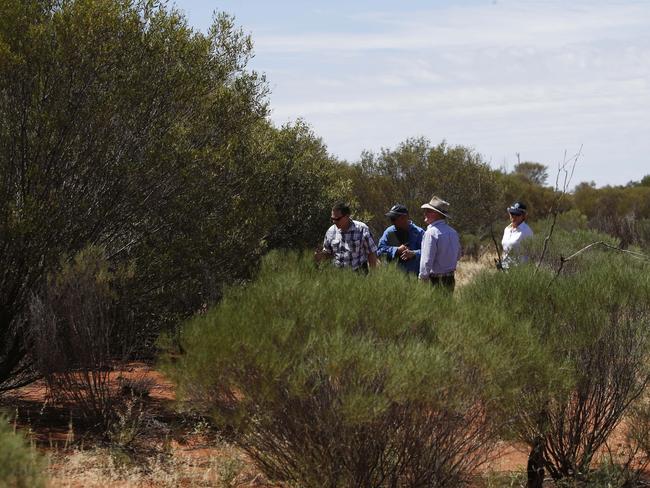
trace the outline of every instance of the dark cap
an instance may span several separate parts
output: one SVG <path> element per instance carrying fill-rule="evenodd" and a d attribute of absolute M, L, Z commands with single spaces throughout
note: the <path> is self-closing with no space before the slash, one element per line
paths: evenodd
<path fill-rule="evenodd" d="M 388 213 L 384 214 L 388 217 L 392 219 L 396 218 L 403 215 L 408 215 L 408 210 L 404 205 L 400 204 L 395 204 L 397 205 L 392 206 Z"/>
<path fill-rule="evenodd" d="M 514 202 L 511 206 L 507 208 L 508 213 L 514 215 L 523 215 L 527 213 L 527 208 L 525 204 L 523 202 L 517 201 L 518 202 Z"/>

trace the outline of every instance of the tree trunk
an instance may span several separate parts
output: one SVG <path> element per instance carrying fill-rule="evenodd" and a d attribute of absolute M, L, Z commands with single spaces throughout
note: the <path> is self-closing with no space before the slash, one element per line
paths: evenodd
<path fill-rule="evenodd" d="M 545 462 L 543 448 L 544 443 L 542 438 L 537 438 L 534 443 L 534 445 L 529 455 L 527 466 L 528 481 L 527 488 L 542 488 L 544 479 L 544 470 Z"/>

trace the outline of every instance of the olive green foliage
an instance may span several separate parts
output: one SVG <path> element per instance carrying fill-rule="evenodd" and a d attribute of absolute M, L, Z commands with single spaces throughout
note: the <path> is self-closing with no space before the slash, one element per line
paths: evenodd
<path fill-rule="evenodd" d="M 134 275 L 127 295 L 146 347 L 162 326 L 170 325 L 219 298 L 224 285 L 250 278 L 261 255 L 271 247 L 299 245 L 316 240 L 315 229 L 325 222 L 332 189 L 347 185 L 336 173 L 339 164 L 328 156 L 321 141 L 300 122 L 276 130 L 267 119 L 267 86 L 263 77 L 247 69 L 253 42 L 225 15 L 219 14 L 206 34 L 193 31 L 182 14 L 162 2 L 127 0 L 10 0 L 0 3 L 0 391 L 31 381 L 30 348 L 23 336 L 27 300 L 59 266 L 62 256 L 72 256 L 89 245 L 102 245 L 113 265 L 132 264 Z"/>
<path fill-rule="evenodd" d="M 650 186 L 633 182 L 625 186 L 606 186 L 602 188 L 597 188 L 591 183 L 581 183 L 574 189 L 574 196 L 576 207 L 590 219 L 610 217 L 621 217 L 630 216 L 637 219 L 650 218 Z"/>
<path fill-rule="evenodd" d="M 267 139 L 269 143 L 264 155 L 266 159 L 263 169 L 267 176 L 268 184 L 263 190 L 269 194 L 260 196 L 267 208 L 259 208 L 259 212 L 271 211 L 265 228 L 267 232 L 265 242 L 268 248 L 300 249 L 311 247 L 322 241 L 324 231 L 330 224 L 329 218 L 332 205 L 340 199 L 349 200 L 349 179 L 341 170 L 341 165 L 328 154 L 325 145 L 304 122 L 299 121 L 294 124 L 288 124 L 274 131 Z"/>
<path fill-rule="evenodd" d="M 516 170 L 508 174 L 497 170 L 496 177 L 498 186 L 503 195 L 500 203 L 502 207 L 498 210 L 507 218 L 506 208 L 516 201 L 522 201 L 527 205 L 529 217 L 533 220 L 548 217 L 554 210 L 561 211 L 565 211 L 571 208 L 571 203 L 570 198 L 563 198 L 559 205 L 557 202 L 559 194 L 553 187 L 548 186 L 544 186 L 535 181 L 535 178 L 525 176 L 519 173 Z"/>
<path fill-rule="evenodd" d="M 266 260 L 258 282 L 230 290 L 221 305 L 188 323 L 181 335 L 182 356 L 170 357 L 165 367 L 178 384 L 184 405 L 212 415 L 218 424 L 233 428 L 238 444 L 254 458 L 270 477 L 309 486 L 440 486 L 460 484 L 481 463 L 497 432 L 541 448 L 544 468 L 555 479 L 587 480 L 595 455 L 647 385 L 649 376 L 650 276 L 647 263 L 597 247 L 558 273 L 553 267 L 522 264 L 502 273 L 487 270 L 450 299 L 388 267 L 366 277 L 334 269 L 316 269 L 309 260 L 278 253 Z M 572 250 L 603 236 L 587 232 L 567 232 L 559 226 L 554 234 L 551 254 L 565 247 Z M 474 438 L 475 444 L 456 445 L 454 440 Z M 532 240 L 539 246 L 544 236 Z M 455 463 L 461 452 L 464 463 Z"/>
<path fill-rule="evenodd" d="M 44 459 L 31 447 L 19 433 L 15 433 L 13 427 L 5 415 L 0 414 L 0 488 L 36 488 L 45 486 L 45 478 L 43 474 L 45 467 Z"/>
<path fill-rule="evenodd" d="M 573 273 L 563 273 L 559 276 L 544 267 L 538 271 L 531 265 L 516 266 L 506 273 L 486 274 L 463 290 L 463 300 L 482 310 L 501 308 L 507 320 L 518 324 L 526 334 L 533 334 L 552 368 L 564 376 L 550 389 L 538 380 L 523 385 L 520 396 L 513 405 L 513 434 L 531 446 L 541 444 L 545 469 L 554 478 L 586 479 L 595 455 L 622 419 L 631 405 L 643 392 L 650 376 L 648 351 L 650 328 L 650 275 L 647 263 L 604 250 L 594 250 Z M 565 242 L 580 238 L 574 235 L 562 236 L 560 232 L 553 238 Z"/>
<path fill-rule="evenodd" d="M 65 254 L 73 254 L 90 243 L 102 243 L 115 258 L 137 259 L 142 286 L 133 293 L 155 306 L 157 314 L 182 311 L 184 295 L 171 293 L 180 282 L 188 292 L 200 293 L 198 269 L 206 266 L 206 242 L 197 239 L 188 247 L 188 236 L 196 235 L 208 216 L 225 207 L 236 207 L 242 203 L 228 198 L 248 187 L 235 157 L 242 134 L 265 116 L 263 81 L 243 69 L 250 54 L 250 40 L 237 31 L 228 17 L 220 16 L 207 36 L 193 32 L 179 13 L 152 2 L 80 0 L 60 2 L 9 0 L 0 7 L 0 147 L 0 231 L 3 277 L 0 293 L 0 383 L 17 376 L 26 352 L 16 327 L 29 294 Z M 155 300 L 165 284 L 165 298 Z M 245 240 L 254 240 L 242 225 Z"/>
<path fill-rule="evenodd" d="M 553 228 L 553 218 L 549 217 L 530 224 L 535 234 L 533 238 L 523 241 L 521 248 L 521 253 L 527 256 L 529 261 L 536 265 L 542 260 L 542 265 L 555 272 L 561 267 L 563 272 L 570 272 L 588 268 L 591 264 L 607 258 L 607 254 L 615 251 L 604 252 L 603 248 L 590 249 L 574 257 L 569 261 L 562 264 L 562 259 L 570 256 L 593 243 L 602 242 L 614 247 L 618 247 L 618 240 L 610 235 L 604 234 L 588 228 L 580 214 L 572 211 L 559 214 Z"/>
<path fill-rule="evenodd" d="M 574 189 L 574 199 L 576 208 L 586 215 L 589 221 L 590 227 L 612 235 L 619 239 L 621 246 L 625 248 L 632 245 L 640 246 L 650 250 L 650 188 L 646 183 L 649 177 L 645 176 L 640 182 L 631 182 L 625 186 L 607 186 L 597 189 L 593 183 L 582 183 Z"/>
<path fill-rule="evenodd" d="M 368 216 L 367 222 L 376 233 L 384 229 L 388 223 L 384 215 L 394 203 L 403 203 L 410 209 L 412 220 L 422 222 L 420 206 L 435 194 L 450 203 L 454 226 L 461 231 L 480 235 L 484 233 L 494 219 L 501 200 L 495 172 L 472 150 L 461 146 L 450 146 L 443 142 L 434 146 L 426 138 L 407 139 L 394 150 L 384 149 L 378 154 L 365 152 L 355 170 L 353 189 L 358 201 L 359 209 Z"/>
<path fill-rule="evenodd" d="M 535 185 L 542 186 L 546 185 L 548 178 L 548 167 L 540 163 L 530 162 L 521 162 L 514 166 L 513 174 L 517 175 L 521 178 Z"/>
<path fill-rule="evenodd" d="M 308 487 L 339 486 L 385 487 L 392 486 L 459 486 L 487 457 L 500 424 L 494 404 L 518 389 L 498 388 L 511 377 L 497 374 L 495 367 L 511 366 L 513 355 L 517 355 L 517 372 L 529 368 L 534 347 L 517 327 L 504 332 L 511 342 L 485 344 L 485 336 L 471 330 L 470 316 L 456 311 L 456 304 L 444 291 L 434 290 L 391 268 L 364 275 L 333 269 L 316 269 L 310 259 L 290 254 L 274 254 L 267 258 L 258 280 L 245 287 L 231 289 L 218 306 L 188 323 L 181 333 L 182 356 L 169 357 L 165 369 L 176 382 L 183 405 L 212 415 L 217 424 L 234 429 L 236 442 L 255 459 L 269 477 Z M 524 349 L 528 359 L 519 357 Z M 500 315 L 497 309 L 487 315 Z"/>

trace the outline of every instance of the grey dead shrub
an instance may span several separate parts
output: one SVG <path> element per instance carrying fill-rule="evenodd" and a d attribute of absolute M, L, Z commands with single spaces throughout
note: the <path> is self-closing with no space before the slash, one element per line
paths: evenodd
<path fill-rule="evenodd" d="M 88 421 L 107 431 L 114 420 L 118 405 L 127 397 L 121 389 L 116 370 L 124 366 L 133 346 L 134 326 L 119 294 L 121 283 L 128 280 L 129 269 L 111 269 L 101 248 L 91 247 L 81 252 L 68 262 L 64 262 L 59 272 L 49 277 L 41 293 L 34 295 L 30 303 L 29 326 L 29 336 L 34 352 L 34 364 L 47 383 L 49 394 L 58 402 L 72 407 Z"/>

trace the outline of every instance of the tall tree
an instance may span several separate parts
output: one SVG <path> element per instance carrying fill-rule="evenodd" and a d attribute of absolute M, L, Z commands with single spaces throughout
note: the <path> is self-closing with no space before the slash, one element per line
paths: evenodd
<path fill-rule="evenodd" d="M 386 224 L 385 213 L 396 201 L 407 205 L 414 219 L 420 221 L 420 206 L 435 194 L 450 202 L 454 224 L 460 231 L 481 234 L 488 228 L 494 217 L 500 197 L 500 191 L 496 183 L 495 172 L 473 151 L 462 146 L 450 146 L 444 142 L 434 146 L 425 138 L 407 139 L 394 150 L 384 149 L 378 154 L 367 152 L 362 155 L 354 180 L 354 193 L 374 230 L 379 232 Z"/>
<path fill-rule="evenodd" d="M 70 256 L 89 244 L 102 245 L 113 259 L 132 260 L 138 269 L 132 297 L 140 305 L 164 306 L 144 313 L 151 319 L 169 312 L 185 315 L 208 293 L 213 270 L 230 275 L 231 279 L 248 272 L 249 262 L 222 259 L 235 242 L 256 256 L 259 243 L 256 214 L 250 211 L 252 193 L 262 186 L 263 174 L 256 170 L 250 142 L 259 127 L 266 124 L 266 86 L 263 78 L 245 69 L 253 48 L 250 40 L 224 15 L 217 16 L 208 34 L 194 32 L 180 13 L 154 2 L 130 0 L 7 0 L 0 3 L 0 390 L 14 387 L 32 379 L 28 358 L 29 346 L 24 339 L 24 309 L 30 294 L 57 265 L 62 256 Z M 229 224 L 236 232 L 223 232 Z M 233 217 L 248 214 L 246 220 Z M 172 294 L 181 288 L 185 294 Z"/>
<path fill-rule="evenodd" d="M 543 186 L 546 184 L 548 177 L 548 167 L 540 163 L 532 162 L 522 162 L 515 165 L 513 172 L 514 174 L 519 175 L 535 185 Z"/>

